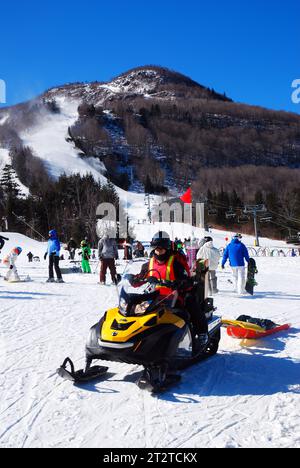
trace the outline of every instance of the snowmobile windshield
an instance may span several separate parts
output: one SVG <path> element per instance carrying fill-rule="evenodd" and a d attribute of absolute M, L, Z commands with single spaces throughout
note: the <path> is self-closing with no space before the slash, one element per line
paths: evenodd
<path fill-rule="evenodd" d="M 122 314 L 127 316 L 130 315 L 142 315 L 146 313 L 150 313 L 152 311 L 157 299 L 159 296 L 159 291 L 157 291 L 154 284 L 146 280 L 137 281 L 134 275 L 126 275 L 123 279 L 119 286 L 120 290 L 119 303 L 119 309 Z"/>

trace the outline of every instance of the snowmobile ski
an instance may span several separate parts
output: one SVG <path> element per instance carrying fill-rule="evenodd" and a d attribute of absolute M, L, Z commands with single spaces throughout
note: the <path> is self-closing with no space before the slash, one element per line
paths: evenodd
<path fill-rule="evenodd" d="M 75 384 L 86 383 L 98 379 L 108 372 L 108 367 L 100 366 L 95 366 L 91 367 L 87 366 L 85 370 L 82 369 L 78 371 L 75 371 L 74 364 L 70 358 L 66 358 L 63 363 L 61 367 L 57 369 L 57 374 L 64 379 L 71 381 Z M 69 363 L 70 370 L 66 369 Z"/>

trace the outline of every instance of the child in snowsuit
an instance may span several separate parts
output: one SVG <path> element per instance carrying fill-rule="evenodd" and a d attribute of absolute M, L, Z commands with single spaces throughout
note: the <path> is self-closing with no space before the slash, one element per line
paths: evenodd
<path fill-rule="evenodd" d="M 91 254 L 91 250 L 89 246 L 85 240 L 84 239 L 81 243 L 82 253 L 81 251 L 82 257 L 82 269 L 83 273 L 91 273 L 91 268 L 89 262 L 89 261 Z"/>
<path fill-rule="evenodd" d="M 28 260 L 30 263 L 31 263 L 33 259 L 34 255 L 30 252 L 27 254 Z"/>
<path fill-rule="evenodd" d="M 4 279 L 7 281 L 21 281 L 17 271 L 15 264 L 19 255 L 20 255 L 22 251 L 22 247 L 15 247 L 4 259 L 2 263 L 8 267 L 8 271 Z M 13 280 L 11 278 L 13 275 Z"/>

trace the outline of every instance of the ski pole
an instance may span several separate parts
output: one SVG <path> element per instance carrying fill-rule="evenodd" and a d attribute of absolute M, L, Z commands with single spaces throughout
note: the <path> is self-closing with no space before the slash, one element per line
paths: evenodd
<path fill-rule="evenodd" d="M 93 272 L 93 274 L 96 274 L 100 261 L 99 259 L 97 263 L 97 264 Z"/>

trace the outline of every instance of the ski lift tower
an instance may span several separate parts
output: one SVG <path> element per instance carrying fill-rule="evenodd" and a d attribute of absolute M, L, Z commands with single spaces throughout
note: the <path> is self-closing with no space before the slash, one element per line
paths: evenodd
<path fill-rule="evenodd" d="M 145 194 L 145 207 L 146 205 L 148 209 L 147 212 L 148 218 L 150 223 L 152 223 L 152 217 L 151 202 L 155 199 L 149 194 Z"/>
<path fill-rule="evenodd" d="M 255 235 L 256 241 L 256 246 L 259 247 L 259 239 L 257 225 L 257 215 L 258 213 L 262 213 L 267 211 L 266 206 L 262 204 L 263 205 L 246 205 L 244 209 L 244 213 L 247 214 L 249 214 L 253 216 L 254 224 Z"/>

